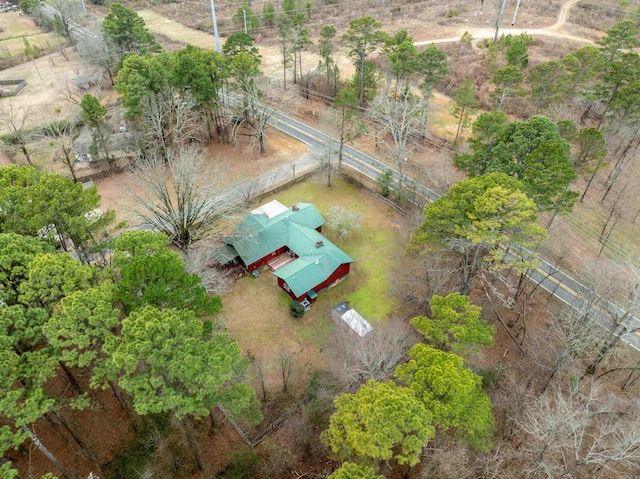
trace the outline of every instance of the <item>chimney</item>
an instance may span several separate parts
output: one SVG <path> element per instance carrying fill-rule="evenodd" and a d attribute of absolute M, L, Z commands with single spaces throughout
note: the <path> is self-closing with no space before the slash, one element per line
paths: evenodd
<path fill-rule="evenodd" d="M 299 208 L 295 203 L 292 207 L 293 212 L 294 211 L 298 211 L 299 209 Z"/>
<path fill-rule="evenodd" d="M 322 244 L 324 244 L 322 240 L 320 240 L 315 243 L 316 248 L 318 248 L 322 246 L 324 245 Z"/>

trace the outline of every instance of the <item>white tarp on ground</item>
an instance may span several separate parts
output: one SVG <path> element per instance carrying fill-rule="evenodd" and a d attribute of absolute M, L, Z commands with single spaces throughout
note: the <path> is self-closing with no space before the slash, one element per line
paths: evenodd
<path fill-rule="evenodd" d="M 350 309 L 342 314 L 341 319 L 347 325 L 361 337 L 363 337 L 370 332 L 373 328 L 358 312 L 353 309 Z"/>
<path fill-rule="evenodd" d="M 272 218 L 288 210 L 288 208 L 277 200 L 274 200 L 251 211 L 251 214 L 264 214 L 268 218 Z"/>

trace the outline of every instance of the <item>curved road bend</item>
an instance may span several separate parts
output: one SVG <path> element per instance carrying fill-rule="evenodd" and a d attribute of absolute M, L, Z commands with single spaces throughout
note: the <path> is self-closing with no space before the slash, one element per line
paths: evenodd
<path fill-rule="evenodd" d="M 569 306 L 582 312 L 587 308 L 591 309 L 594 320 L 606 329 L 611 329 L 613 316 L 618 319 L 617 332 L 625 342 L 640 351 L 640 321 L 634 317 L 593 292 L 574 279 L 540 257 L 540 267 L 528 271 L 528 277 Z M 275 112 L 268 123 L 294 138 L 307 144 L 312 153 L 320 152 L 329 141 L 338 141 L 323 133 L 280 112 Z M 394 179 L 398 179 L 400 173 L 366 154 L 346 144 L 343 151 L 343 163 L 374 181 L 385 171 L 391 171 Z M 588 40 L 556 32 L 565 24 L 569 8 L 580 0 L 569 0 L 562 8 L 555 24 L 547 28 L 531 30 L 526 33 L 534 35 L 544 35 L 580 41 L 584 43 L 593 43 Z M 404 183 L 414 185 L 416 192 L 429 202 L 437 199 L 439 195 L 423 185 L 405 176 Z M 85 28 L 74 23 L 72 33 L 80 39 L 95 38 L 94 34 Z M 474 38 L 484 38 L 483 34 L 492 39 L 494 31 L 489 29 L 473 30 Z M 456 41 L 460 38 L 450 38 L 415 43 L 416 45 Z M 504 29 L 503 33 L 519 34 L 527 30 L 517 29 Z M 54 16 L 55 10 L 45 4 L 42 9 L 50 16 Z"/>
<path fill-rule="evenodd" d="M 499 35 L 519 35 L 523 33 L 533 36 L 544 36 L 557 39 L 561 39 L 573 41 L 579 43 L 593 45 L 593 41 L 585 38 L 568 34 L 560 31 L 565 25 L 570 8 L 581 0 L 570 0 L 562 6 L 555 24 L 548 27 L 531 29 L 521 28 L 499 28 Z M 474 39 L 493 39 L 495 34 L 495 28 L 473 28 L 468 30 Z M 459 42 L 464 30 L 460 29 L 460 34 L 456 37 L 449 37 L 415 42 L 415 46 L 421 46 L 433 44 L 455 42 Z"/>

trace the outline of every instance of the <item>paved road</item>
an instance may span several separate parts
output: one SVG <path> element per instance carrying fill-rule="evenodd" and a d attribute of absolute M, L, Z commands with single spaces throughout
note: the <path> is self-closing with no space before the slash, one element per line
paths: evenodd
<path fill-rule="evenodd" d="M 70 33 L 74 38 L 74 42 L 92 40 L 98 38 L 94 33 L 75 22 L 70 20 L 69 24 L 70 28 L 69 29 Z M 38 8 L 45 16 L 52 20 L 59 14 L 57 10 L 43 2 Z"/>
<path fill-rule="evenodd" d="M 571 307 L 580 311 L 591 310 L 593 319 L 599 324 L 609 330 L 614 327 L 623 340 L 640 352 L 640 321 L 636 318 L 594 293 L 576 280 L 540 258 L 540 266 L 528 273 L 530 279 Z M 274 112 L 269 122 L 274 127 L 305 143 L 309 148 L 309 153 L 293 163 L 299 175 L 315 166 L 315 155 L 321 154 L 327 145 L 337 141 L 326 134 L 292 118 L 280 112 Z M 343 153 L 343 164 L 375 181 L 383 172 L 390 171 L 396 181 L 401 176 L 399 172 L 374 158 L 346 144 Z M 278 184 L 284 183 L 295 174 L 292 166 L 284 166 L 246 184 L 247 190 L 251 189 L 255 193 L 267 190 Z M 553 26 L 543 29 L 529 30 L 528 34 L 556 36 L 573 39 L 570 35 L 555 32 L 565 24 L 568 10 L 579 0 L 570 0 L 562 7 L 558 20 Z M 429 202 L 438 198 L 438 194 L 403 174 L 403 183 L 413 189 L 423 201 Z M 72 34 L 79 40 L 93 39 L 96 35 L 79 25 L 72 23 Z M 472 33 L 476 39 L 484 35 L 493 36 L 493 30 L 486 31 L 476 30 Z M 57 11 L 45 4 L 41 7 L 48 16 L 53 17 Z M 457 41 L 457 38 L 432 40 L 424 43 Z M 517 34 L 525 30 L 506 29 L 501 32 Z M 575 37 L 579 41 L 590 41 Z"/>
<path fill-rule="evenodd" d="M 527 276 L 531 280 L 569 306 L 583 313 L 589 310 L 591 318 L 608 331 L 616 327 L 616 333 L 627 343 L 640 352 L 640 320 L 595 293 L 578 281 L 540 257 L 540 264 L 538 268 L 529 270 Z M 274 112 L 270 121 L 271 125 L 307 145 L 312 155 L 321 154 L 327 145 L 338 142 L 334 138 L 280 112 Z M 384 171 L 391 171 L 396 181 L 400 174 L 394 169 L 353 147 L 345 145 L 343 164 L 375 181 Z M 407 177 L 403 177 L 404 184 L 411 184 L 426 203 L 439 198 L 437 193 Z"/>

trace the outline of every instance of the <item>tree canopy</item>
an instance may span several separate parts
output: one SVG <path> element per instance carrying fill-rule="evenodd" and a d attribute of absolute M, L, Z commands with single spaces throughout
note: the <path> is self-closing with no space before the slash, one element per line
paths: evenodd
<path fill-rule="evenodd" d="M 161 309 L 168 308 L 188 309 L 199 315 L 217 313 L 222 306 L 219 296 L 209 296 L 201 282 L 201 278 L 186 271 L 184 262 L 178 253 L 169 248 L 167 236 L 147 231 L 129 231 L 116 240 L 113 261 L 117 271 L 118 277 L 114 292 L 114 298 L 121 302 L 128 313 L 144 306 L 151 305 Z"/>
<path fill-rule="evenodd" d="M 421 450 L 429 438 L 433 437 L 435 431 L 431 423 L 432 415 L 410 389 L 398 386 L 392 382 L 379 383 L 374 381 L 369 381 L 353 394 L 342 394 L 334 400 L 336 411 L 331 417 L 328 429 L 322 433 L 322 441 L 329 446 L 335 456 L 341 459 L 354 459 L 373 464 L 378 461 L 387 461 L 394 459 L 400 464 L 414 465 L 418 463 Z"/>
<path fill-rule="evenodd" d="M 109 13 L 102 22 L 101 28 L 106 40 L 116 46 L 121 55 L 133 53 L 143 54 L 160 52 L 161 48 L 160 44 L 156 41 L 154 36 L 148 30 L 143 19 L 134 11 L 126 7 L 119 3 L 115 2 L 109 6 Z"/>
<path fill-rule="evenodd" d="M 430 45 L 418 54 L 417 65 L 417 70 L 425 77 L 420 86 L 423 90 L 423 97 L 428 101 L 435 85 L 439 82 L 446 78 L 449 73 L 447 55 L 435 45 Z"/>
<path fill-rule="evenodd" d="M 345 462 L 341 467 L 330 475 L 328 479 L 384 479 L 384 476 L 376 474 L 374 467 L 349 462 Z"/>
<path fill-rule="evenodd" d="M 49 253 L 42 253 L 35 256 L 29 264 L 27 270 L 27 279 L 19 285 L 20 295 L 17 300 L 26 305 L 41 307 L 51 311 L 62 298 L 73 292 L 87 289 L 100 283 L 106 277 L 101 271 L 90 265 L 85 265 L 66 253 L 53 254 Z"/>
<path fill-rule="evenodd" d="M 494 328 L 480 318 L 481 307 L 472 304 L 468 296 L 452 293 L 444 297 L 437 295 L 433 295 L 430 301 L 431 307 L 431 317 L 421 316 L 412 318 L 411 323 L 417 331 L 425 337 L 426 342 L 441 350 L 451 351 L 464 357 L 470 352 L 477 350 L 479 346 L 489 347 L 493 345 Z"/>
<path fill-rule="evenodd" d="M 499 270 L 506 267 L 527 268 L 532 265 L 531 260 L 507 252 L 514 249 L 525 255 L 521 247 L 534 248 L 547 238 L 547 232 L 535 222 L 537 215 L 536 205 L 523 191 L 524 187 L 518 180 L 503 173 L 490 173 L 485 175 L 469 178 L 454 185 L 447 192 L 425 208 L 423 222 L 414 232 L 412 240 L 414 247 L 422 248 L 430 244 L 438 245 L 456 254 L 459 261 L 459 281 L 460 293 L 468 294 L 474 277 L 484 264 L 491 265 L 492 269 Z"/>
<path fill-rule="evenodd" d="M 613 62 L 624 51 L 632 50 L 636 47 L 640 46 L 640 40 L 638 36 L 640 32 L 634 20 L 623 20 L 618 22 L 606 31 L 604 36 L 596 41 L 604 58 L 608 62 Z"/>
<path fill-rule="evenodd" d="M 161 311 L 151 306 L 146 306 L 132 312 L 123 322 L 121 336 L 109 359 L 109 368 L 119 376 L 118 382 L 123 389 L 132 395 L 134 408 L 140 414 L 170 412 L 180 419 L 187 416 L 198 417 L 208 416 L 212 407 L 223 405 L 232 415 L 236 416 L 253 408 L 255 400 L 254 390 L 243 382 L 249 362 L 243 357 L 237 343 L 224 332 L 212 330 L 210 323 L 200 321 L 191 310 L 166 309 Z"/>
<path fill-rule="evenodd" d="M 126 109 L 125 116 L 129 118 L 137 118 L 141 113 L 141 104 L 143 99 L 164 92 L 172 83 L 172 74 L 175 62 L 175 54 L 164 52 L 158 55 L 152 56 L 133 54 L 126 56 L 117 75 L 115 88 L 122 97 L 123 105 Z"/>
<path fill-rule="evenodd" d="M 488 450 L 491 445 L 491 440 L 494 428 L 494 420 L 491 410 L 491 402 L 483 390 L 481 377 L 464 367 L 464 360 L 455 354 L 437 350 L 423 344 L 415 344 L 408 353 L 409 361 L 396 369 L 396 378 L 407 384 L 433 415 L 433 423 L 447 435 L 480 450 Z"/>
<path fill-rule="evenodd" d="M 512 176 L 522 182 L 523 190 L 533 199 L 540 210 L 552 210 L 559 201 L 565 197 L 571 197 L 568 205 L 569 210 L 575 199 L 576 194 L 566 190 L 576 176 L 570 158 L 570 146 L 559 134 L 557 125 L 546 117 L 534 116 L 522 122 L 505 123 L 506 117 L 499 114 L 484 114 L 479 116 L 473 130 L 476 137 L 471 143 L 472 153 L 455 155 L 455 164 L 471 175 L 480 175 L 490 172 L 500 172 Z"/>
<path fill-rule="evenodd" d="M 112 339 L 115 329 L 120 323 L 119 319 L 120 311 L 113 306 L 113 285 L 109 282 L 105 282 L 95 287 L 71 293 L 64 297 L 47 322 L 44 326 L 43 331 L 52 345 L 61 349 L 61 359 L 70 366 L 76 366 L 82 368 L 99 366 L 105 359 L 101 357 L 103 344 Z"/>
<path fill-rule="evenodd" d="M 113 211 L 101 212 L 97 210 L 100 198 L 95 187 L 84 190 L 82 184 L 74 182 L 71 178 L 64 177 L 54 173 L 45 173 L 28 166 L 11 165 L 0 168 L 0 232 L 11 232 L 41 238 L 53 245 L 60 245 L 66 252 L 74 248 L 79 252 L 82 259 L 86 259 L 84 251 L 90 248 L 99 248 L 97 241 L 102 231 L 115 219 Z"/>
<path fill-rule="evenodd" d="M 0 299 L 6 304 L 15 304 L 19 293 L 18 286 L 27 279 L 28 265 L 39 253 L 52 253 L 53 249 L 50 245 L 34 237 L 20 235 L 16 233 L 0 233 L 0 286 Z"/>
<path fill-rule="evenodd" d="M 524 78 L 524 75 L 519 67 L 512 65 L 508 65 L 497 70 L 491 79 L 491 81 L 496 87 L 493 95 L 496 102 L 496 107 L 498 111 L 502 110 L 505 100 L 511 97 L 517 96 L 521 94 L 520 84 Z"/>
<path fill-rule="evenodd" d="M 342 44 L 349 49 L 348 56 L 352 59 L 358 73 L 358 95 L 360 108 L 364 105 L 365 93 L 364 83 L 365 71 L 365 63 L 368 56 L 379 48 L 388 36 L 381 30 L 382 24 L 370 16 L 363 16 L 350 22 L 348 30 L 342 36 Z"/>

